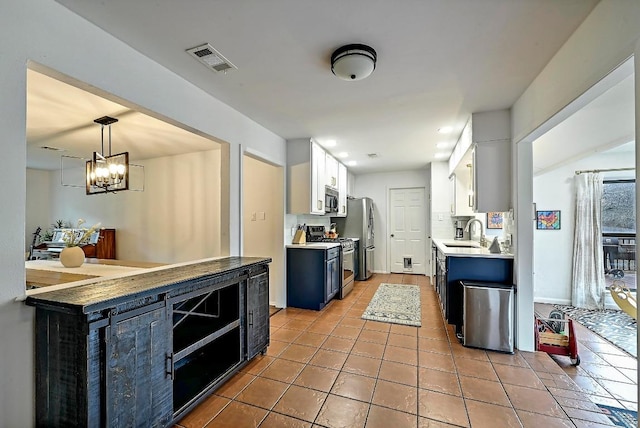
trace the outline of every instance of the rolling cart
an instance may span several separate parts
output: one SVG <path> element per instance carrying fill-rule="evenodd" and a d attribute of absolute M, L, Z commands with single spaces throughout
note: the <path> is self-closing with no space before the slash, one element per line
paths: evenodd
<path fill-rule="evenodd" d="M 564 319 L 564 315 L 561 311 L 553 310 L 547 318 L 541 317 L 537 312 L 534 316 L 535 320 L 535 338 L 536 350 L 555 355 L 569 356 L 572 365 L 577 366 L 581 363 L 578 351 L 578 345 L 572 319 Z"/>

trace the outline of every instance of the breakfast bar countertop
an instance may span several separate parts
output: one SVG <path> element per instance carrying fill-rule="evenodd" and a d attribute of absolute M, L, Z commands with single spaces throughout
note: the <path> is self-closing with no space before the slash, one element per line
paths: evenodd
<path fill-rule="evenodd" d="M 129 261 L 123 260 L 106 259 L 86 258 L 82 266 L 75 268 L 67 268 L 62 265 L 59 260 L 31 260 L 25 261 L 26 281 L 26 285 L 28 289 L 50 286 L 100 277 L 117 275 L 135 272 L 140 270 L 166 265 L 161 263 Z"/>
<path fill-rule="evenodd" d="M 469 240 L 439 239 L 435 238 L 431 240 L 441 252 L 447 257 L 475 257 L 492 258 L 513 259 L 514 257 L 513 253 L 507 252 L 495 253 L 491 253 L 488 248 L 481 247 L 477 241 Z"/>
<path fill-rule="evenodd" d="M 153 293 L 161 293 L 170 291 L 178 283 L 188 281 L 195 278 L 203 278 L 224 274 L 229 271 L 240 269 L 245 269 L 249 271 L 256 266 L 271 262 L 271 258 L 230 256 L 232 257 L 219 257 L 174 264 L 139 270 L 123 276 L 119 276 L 100 278 L 93 278 L 90 283 L 80 282 L 78 286 L 72 288 L 58 289 L 50 291 L 45 287 L 42 293 L 27 295 L 26 300 L 27 305 L 49 305 L 76 311 L 86 314 L 119 304 L 124 301 L 131 300 L 132 296 Z"/>

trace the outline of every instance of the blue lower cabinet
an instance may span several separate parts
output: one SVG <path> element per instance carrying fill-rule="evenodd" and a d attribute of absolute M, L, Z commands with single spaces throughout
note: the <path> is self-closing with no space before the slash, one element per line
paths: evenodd
<path fill-rule="evenodd" d="M 447 268 L 446 277 L 446 294 L 445 315 L 449 324 L 456 325 L 456 333 L 461 333 L 463 324 L 463 288 L 460 281 L 478 281 L 507 284 L 513 284 L 513 259 L 476 257 L 446 257 L 446 264 Z"/>
<path fill-rule="evenodd" d="M 342 279 L 342 261 L 340 255 L 340 246 L 329 248 L 318 247 L 314 249 L 306 248 L 287 248 L 287 306 L 305 309 L 320 310 L 333 298 L 339 293 Z"/>

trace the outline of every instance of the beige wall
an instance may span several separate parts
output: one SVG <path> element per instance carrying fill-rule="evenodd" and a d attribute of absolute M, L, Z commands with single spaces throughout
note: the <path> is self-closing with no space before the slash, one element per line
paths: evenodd
<path fill-rule="evenodd" d="M 158 158 L 135 163 L 145 166 L 144 191 L 126 191 L 110 194 L 86 196 L 84 188 L 60 186 L 60 172 L 28 171 L 27 206 L 26 223 L 32 227 L 39 225 L 46 229 L 57 219 L 74 222 L 81 217 L 90 225 L 100 222 L 103 227 L 116 229 L 117 259 L 173 263 L 222 255 L 220 243 L 220 225 L 221 149 L 175 156 Z M 49 199 L 42 197 L 43 189 L 48 193 Z"/>
<path fill-rule="evenodd" d="M 243 159 L 243 256 L 255 256 L 270 257 L 274 260 L 270 266 L 270 304 L 280 307 L 284 307 L 286 303 L 284 271 L 284 237 L 282 230 L 284 219 L 284 182 L 283 169 L 244 154 Z"/>

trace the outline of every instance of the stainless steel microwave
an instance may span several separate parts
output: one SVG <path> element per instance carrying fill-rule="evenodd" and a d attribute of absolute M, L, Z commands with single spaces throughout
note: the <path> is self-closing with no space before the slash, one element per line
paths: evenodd
<path fill-rule="evenodd" d="M 334 189 L 330 187 L 326 186 L 325 189 L 325 213 L 338 213 L 338 192 Z"/>

